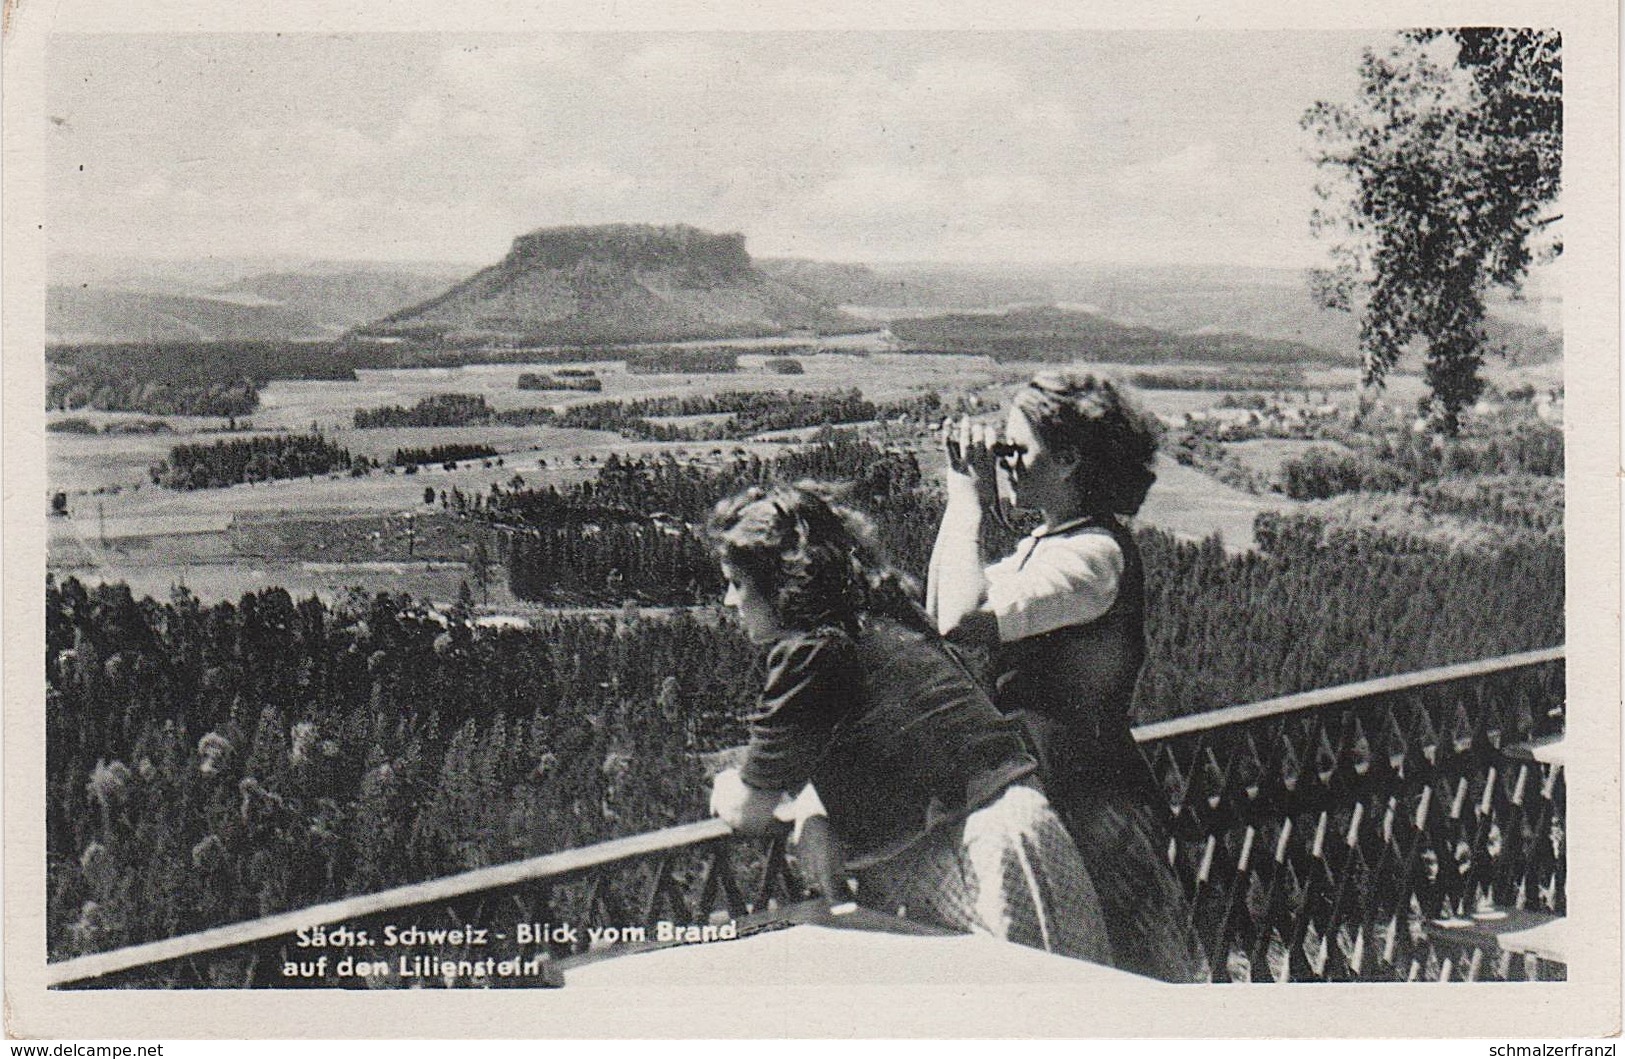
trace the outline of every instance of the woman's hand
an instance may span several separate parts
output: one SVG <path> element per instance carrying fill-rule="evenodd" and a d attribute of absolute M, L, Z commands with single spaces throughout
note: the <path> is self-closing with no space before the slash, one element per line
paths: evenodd
<path fill-rule="evenodd" d="M 926 594 L 926 610 L 944 636 L 957 627 L 966 615 L 978 607 L 984 597 L 986 587 L 980 541 L 984 512 L 999 520 L 996 461 L 993 452 L 994 434 L 991 427 L 964 418 L 943 421 L 942 442 L 947 461 L 946 476 L 946 504 L 929 564 Z"/>
<path fill-rule="evenodd" d="M 779 826 L 773 810 L 787 796 L 781 791 L 762 791 L 745 784 L 737 768 L 730 768 L 718 773 L 714 779 L 710 802 L 711 811 L 736 832 L 751 835 L 765 834 Z"/>
<path fill-rule="evenodd" d="M 958 420 L 945 420 L 942 429 L 943 444 L 947 460 L 947 485 L 950 500 L 974 498 L 979 509 L 995 512 L 998 502 L 997 479 L 997 463 L 993 449 L 998 437 L 993 425 L 976 422 L 962 415 Z"/>

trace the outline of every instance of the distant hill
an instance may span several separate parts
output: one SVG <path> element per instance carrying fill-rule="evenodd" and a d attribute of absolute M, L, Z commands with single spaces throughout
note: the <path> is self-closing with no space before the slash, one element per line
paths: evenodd
<path fill-rule="evenodd" d="M 47 333 L 52 343 L 96 343 L 232 341 L 290 341 L 334 338 L 357 326 L 443 291 L 457 279 L 456 273 L 437 274 L 403 270 L 354 268 L 344 271 L 281 271 L 253 274 L 206 285 L 181 274 L 110 277 L 110 283 L 54 284 L 47 291 Z"/>
<path fill-rule="evenodd" d="M 222 289 L 227 292 L 255 296 L 288 306 L 295 306 L 309 314 L 322 326 L 336 333 L 349 330 L 421 302 L 444 291 L 457 281 L 457 273 L 423 274 L 418 272 L 356 269 L 347 271 L 320 273 L 293 271 L 270 272 L 245 278 Z"/>
<path fill-rule="evenodd" d="M 1301 270 L 1197 265 L 1057 265 L 837 264 L 791 259 L 768 259 L 761 264 L 765 270 L 819 298 L 844 306 L 865 307 L 866 315 L 896 320 L 924 315 L 921 310 L 939 310 L 938 314 L 1047 305 L 1094 314 L 1119 324 L 1189 335 L 1228 334 L 1303 345 L 1346 358 L 1358 357 L 1358 325 L 1353 315 L 1321 308 L 1311 296 L 1306 275 Z M 1555 298 L 1515 304 L 1503 298 L 1491 301 L 1488 327 L 1491 344 L 1521 363 L 1542 363 L 1562 356 L 1562 339 L 1539 322 L 1557 317 Z"/>
<path fill-rule="evenodd" d="M 560 345 L 772 334 L 801 329 L 831 333 L 864 328 L 839 309 L 848 306 L 876 327 L 881 321 L 1048 305 L 1098 316 L 1116 324 L 1192 336 L 1228 335 L 1297 344 L 1350 359 L 1358 356 L 1357 322 L 1352 316 L 1316 306 L 1301 270 L 1194 266 L 859 264 L 747 257 L 741 237 L 712 235 L 692 229 L 624 225 L 544 231 L 521 237 L 505 261 L 468 277 L 474 266 L 443 262 L 374 262 L 295 259 L 148 260 L 65 256 L 51 258 L 47 311 L 48 342 L 79 343 L 324 340 L 363 328 L 393 334 L 493 336 Z M 1524 365 L 1561 359 L 1561 300 L 1534 281 L 1528 300 L 1491 299 L 1487 328 L 1491 345 Z"/>
<path fill-rule="evenodd" d="M 46 330 L 49 343 L 87 343 L 312 339 L 332 336 L 332 329 L 324 329 L 308 312 L 261 299 L 230 298 L 171 295 L 90 287 L 53 286 L 47 289 Z"/>
<path fill-rule="evenodd" d="M 92 255 L 77 253 L 52 254 L 47 257 L 49 284 L 59 286 L 85 286 L 166 294 L 209 295 L 263 275 L 288 274 L 317 277 L 364 273 L 422 276 L 447 286 L 479 265 L 479 261 L 336 259 L 280 254 L 240 257 L 210 255 L 202 258 L 142 258 L 119 255 Z"/>
<path fill-rule="evenodd" d="M 518 237 L 504 260 L 480 271 L 439 296 L 385 318 L 363 329 L 365 334 L 422 338 L 510 340 L 534 344 L 583 345 L 776 335 L 804 329 L 830 333 L 864 330 L 866 326 L 799 288 L 758 268 L 747 254 L 743 235 L 711 233 L 687 226 L 605 225 L 543 229 Z"/>
<path fill-rule="evenodd" d="M 782 258 L 761 260 L 762 271 L 805 292 L 810 297 L 837 305 L 915 309 L 971 309 L 994 308 L 1022 302 L 1047 302 L 1055 300 L 1051 285 L 1041 277 L 1007 274 L 965 266 L 841 264 Z"/>
<path fill-rule="evenodd" d="M 1272 340 L 1299 343 L 1356 359 L 1359 355 L 1358 322 L 1353 314 L 1322 308 L 1312 297 L 1305 274 L 1294 270 L 1165 266 L 1115 270 L 1066 270 L 1058 272 L 1054 284 L 1057 303 L 1085 303 L 1090 310 L 1120 322 L 1189 334 L 1234 333 Z M 1516 363 L 1537 363 L 1562 356 L 1562 338 L 1523 318 L 1532 315 L 1500 299 L 1491 301 L 1486 326 L 1491 348 L 1505 350 Z"/>
<path fill-rule="evenodd" d="M 1298 343 L 1349 356 L 1358 355 L 1358 327 L 1351 314 L 1324 309 L 1312 297 L 1306 275 L 1300 271 L 1253 269 L 1218 270 L 1202 267 L 1142 268 L 1117 270 L 1070 270 L 1055 277 L 1056 301 L 1065 304 L 1082 303 L 1090 309 L 1119 322 L 1181 333 L 1235 332 L 1272 340 Z"/>
<path fill-rule="evenodd" d="M 996 313 L 953 314 L 892 322 L 891 330 L 907 349 L 934 352 L 983 353 L 1000 360 L 1062 361 L 1075 359 L 1134 364 L 1194 362 L 1218 363 L 1321 364 L 1352 363 L 1353 357 L 1298 343 L 1227 332 L 1183 334 L 1152 328 L 1120 324 L 1096 313 L 1047 306 Z"/>

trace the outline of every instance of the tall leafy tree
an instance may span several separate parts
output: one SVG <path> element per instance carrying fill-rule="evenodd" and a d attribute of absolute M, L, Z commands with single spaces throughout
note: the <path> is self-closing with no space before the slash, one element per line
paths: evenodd
<path fill-rule="evenodd" d="M 1487 348 L 1484 324 L 1486 295 L 1493 286 L 1517 290 L 1535 259 L 1562 252 L 1554 229 L 1562 159 L 1562 40 L 1556 31 L 1515 27 L 1406 30 L 1383 55 L 1367 49 L 1362 60 L 1360 96 L 1353 104 L 1318 102 L 1301 119 L 1316 141 L 1316 160 L 1327 177 L 1316 189 L 1325 205 L 1311 216 L 1316 235 L 1331 239 L 1332 267 L 1316 273 L 1316 294 L 1324 305 L 1358 313 L 1366 382 L 1377 385 L 1413 341 L 1425 347 L 1430 419 L 1441 432 L 1455 434 L 1461 413 L 1483 389 L 1479 373 Z"/>

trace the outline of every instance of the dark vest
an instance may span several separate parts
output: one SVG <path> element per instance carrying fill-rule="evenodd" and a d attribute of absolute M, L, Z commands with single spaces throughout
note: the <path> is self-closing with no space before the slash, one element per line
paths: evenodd
<path fill-rule="evenodd" d="M 840 723 L 811 780 L 828 812 L 831 825 L 846 848 L 849 866 L 855 871 L 896 854 L 933 829 L 955 822 L 997 798 L 1010 784 L 1034 772 L 1036 765 L 1024 745 L 1019 726 L 1002 716 L 967 671 L 946 650 L 934 633 L 911 628 L 889 618 L 872 616 L 856 639 L 854 706 Z"/>
<path fill-rule="evenodd" d="M 1116 598 L 1110 608 L 1096 620 L 1001 645 L 994 654 L 995 698 L 1000 710 L 1020 717 L 1031 739 L 1048 793 L 1057 806 L 1073 806 L 1093 793 L 1133 792 L 1153 803 L 1158 796 L 1154 780 L 1130 733 L 1129 711 L 1146 652 L 1144 625 L 1145 583 L 1141 556 L 1130 531 L 1117 519 L 1094 519 L 1067 531 L 1065 535 L 1092 533 L 1111 535 L 1123 553 L 1124 565 Z"/>

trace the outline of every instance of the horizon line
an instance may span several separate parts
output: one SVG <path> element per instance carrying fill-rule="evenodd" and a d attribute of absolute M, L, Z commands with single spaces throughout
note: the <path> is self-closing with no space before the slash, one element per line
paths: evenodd
<path fill-rule="evenodd" d="M 1071 268 L 1243 268 L 1261 272 L 1302 273 L 1320 266 L 1311 264 L 1289 265 L 1259 265 L 1231 259 L 1159 259 L 1153 260 L 1049 258 L 853 258 L 782 253 L 751 253 L 752 261 L 802 261 L 819 264 L 851 266 L 932 267 L 1025 267 Z M 194 264 L 214 261 L 222 264 L 275 263 L 386 265 L 440 265 L 481 268 L 497 263 L 501 258 L 409 256 L 338 256 L 293 252 L 196 253 L 188 254 L 98 252 L 81 250 L 46 251 L 45 261 L 75 258 L 107 262 L 124 261 L 145 263 Z"/>

